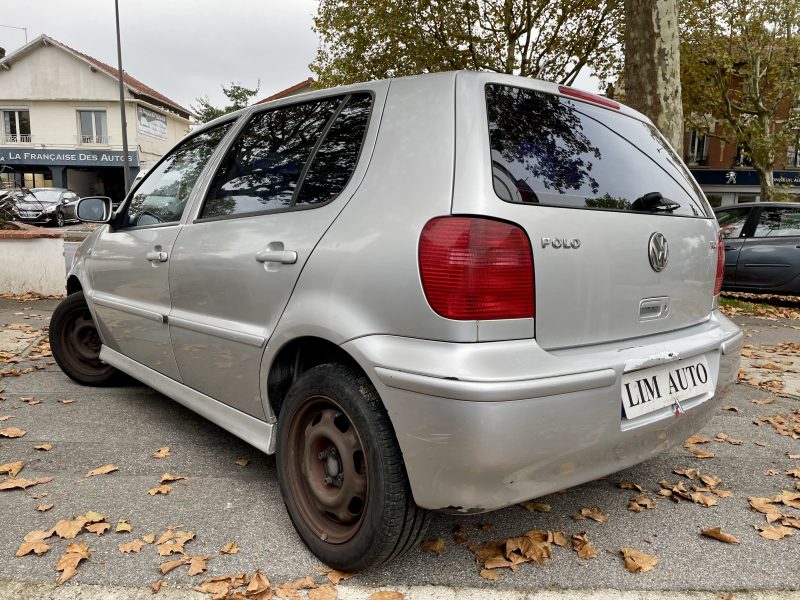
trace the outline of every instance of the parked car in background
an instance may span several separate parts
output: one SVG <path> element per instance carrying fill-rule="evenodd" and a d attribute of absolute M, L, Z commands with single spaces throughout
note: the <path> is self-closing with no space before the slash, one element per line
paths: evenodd
<path fill-rule="evenodd" d="M 724 239 L 725 261 L 724 290 L 793 295 L 800 295 L 800 203 L 777 202 L 773 203 L 747 203 L 714 210 Z"/>
<path fill-rule="evenodd" d="M 16 214 L 19 221 L 36 224 L 51 224 L 59 227 L 63 226 L 68 222 L 77 222 L 76 207 L 79 197 L 74 191 L 64 188 L 35 188 L 29 189 L 23 188 L 17 193 L 16 208 Z"/>
<path fill-rule="evenodd" d="M 350 572 L 379 565 L 416 546 L 430 520 L 430 509 L 466 515 L 495 510 L 613 473 L 680 444 L 715 414 L 737 375 L 743 333 L 717 309 L 723 258 L 715 216 L 686 167 L 646 117 L 607 98 L 542 81 L 492 73 L 450 72 L 326 89 L 250 107 L 208 123 L 177 144 L 147 174 L 115 213 L 108 198 L 82 198 L 77 207 L 81 219 L 105 224 L 85 239 L 66 281 L 69 296 L 56 308 L 49 327 L 53 356 L 66 374 L 83 385 L 108 385 L 122 372 L 145 382 L 267 453 L 276 453 L 278 484 L 298 535 L 325 564 Z"/>

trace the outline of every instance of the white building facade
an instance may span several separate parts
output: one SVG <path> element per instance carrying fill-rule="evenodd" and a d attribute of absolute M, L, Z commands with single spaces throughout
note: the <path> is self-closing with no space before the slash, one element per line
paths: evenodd
<path fill-rule="evenodd" d="M 122 134 L 117 71 L 113 67 L 43 35 L 0 60 L 0 186 L 49 187 L 69 187 L 81 195 L 107 195 L 120 200 L 124 193 Z M 131 180 L 140 169 L 148 169 L 171 147 L 190 131 L 190 111 L 126 73 L 123 79 Z"/>

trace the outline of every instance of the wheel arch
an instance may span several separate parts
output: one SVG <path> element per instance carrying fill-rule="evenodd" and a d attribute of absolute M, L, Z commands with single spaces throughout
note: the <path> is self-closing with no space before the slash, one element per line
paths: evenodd
<path fill-rule="evenodd" d="M 83 287 L 78 277 L 74 275 L 70 275 L 67 280 L 66 285 L 67 294 L 69 295 L 76 292 L 82 291 Z"/>
<path fill-rule="evenodd" d="M 351 366 L 357 369 L 370 379 L 359 363 L 346 351 L 338 345 L 323 338 L 314 336 L 303 336 L 292 339 L 284 344 L 275 354 L 270 364 L 266 380 L 268 418 L 277 418 L 286 395 L 293 382 L 306 371 L 318 365 L 332 362 Z"/>

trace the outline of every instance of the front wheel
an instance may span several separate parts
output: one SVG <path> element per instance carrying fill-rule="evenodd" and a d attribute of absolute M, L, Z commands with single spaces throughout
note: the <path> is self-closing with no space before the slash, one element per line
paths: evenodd
<path fill-rule="evenodd" d="M 358 571 L 387 562 L 411 548 L 424 534 L 430 520 L 430 513 L 416 506 L 412 497 L 401 453 L 387 413 L 376 391 L 367 378 L 355 368 L 338 364 L 326 364 L 309 369 L 293 384 L 281 409 L 277 429 L 277 469 L 282 495 L 293 524 L 305 543 L 320 560 L 334 568 L 347 571 Z"/>
<path fill-rule="evenodd" d="M 71 294 L 58 305 L 52 315 L 49 328 L 49 340 L 54 359 L 63 372 L 75 381 L 83 385 L 102 386 L 113 384 L 121 379 L 121 374 L 117 369 L 100 360 L 101 341 L 82 291 Z"/>
<path fill-rule="evenodd" d="M 64 212 L 58 211 L 56 214 L 54 222 L 57 227 L 63 227 L 65 224 L 65 217 L 63 213 Z"/>

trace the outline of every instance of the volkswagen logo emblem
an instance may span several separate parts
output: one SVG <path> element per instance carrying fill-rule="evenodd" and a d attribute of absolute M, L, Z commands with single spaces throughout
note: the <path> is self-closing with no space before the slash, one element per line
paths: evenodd
<path fill-rule="evenodd" d="M 648 252 L 650 265 L 654 271 L 659 272 L 663 271 L 667 266 L 669 255 L 668 243 L 664 235 L 660 232 L 656 232 L 651 235 L 649 242 Z"/>

